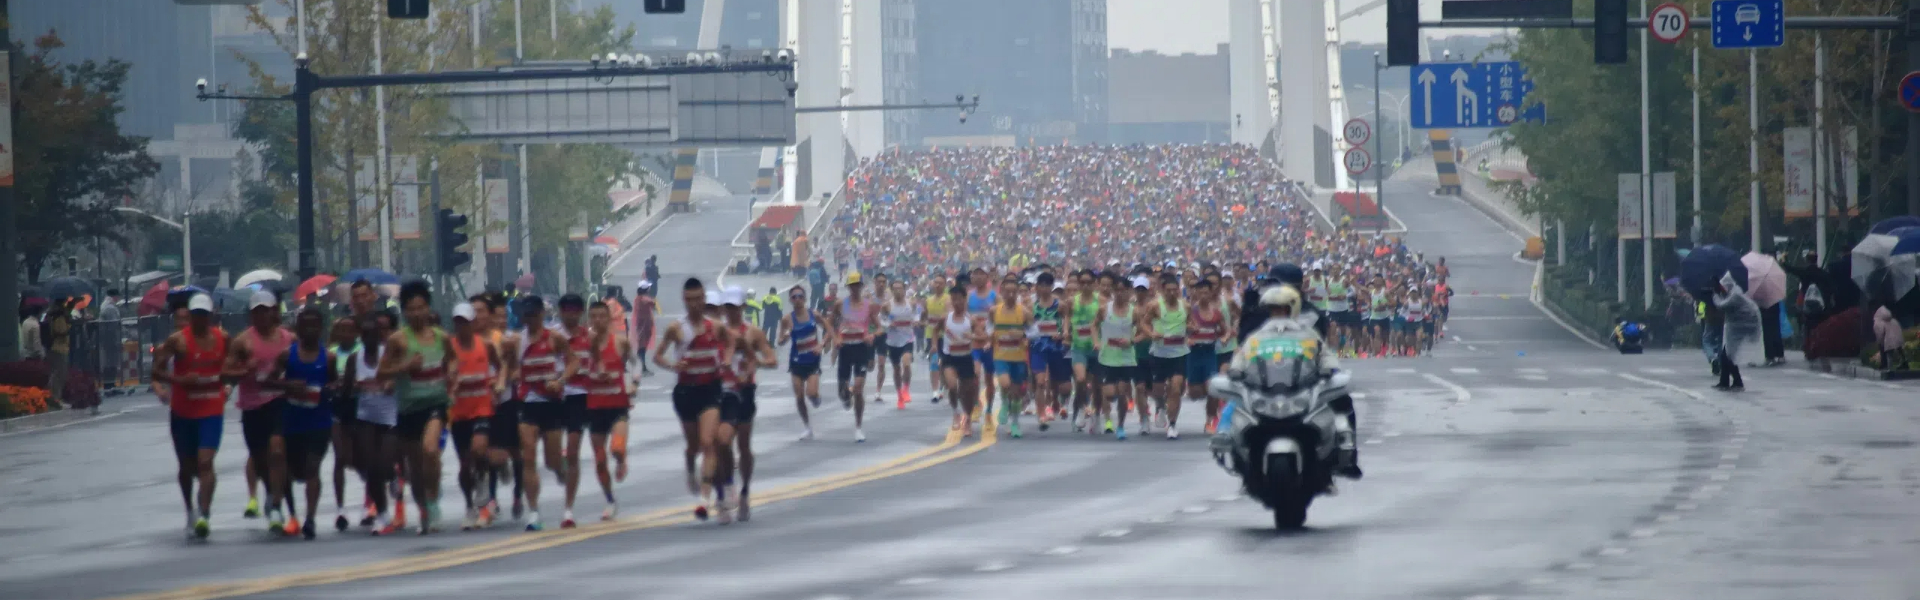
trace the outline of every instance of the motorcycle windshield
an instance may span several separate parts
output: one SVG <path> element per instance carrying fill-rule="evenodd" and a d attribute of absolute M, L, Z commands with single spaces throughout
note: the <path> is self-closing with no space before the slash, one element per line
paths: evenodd
<path fill-rule="evenodd" d="M 1313 385 L 1318 380 L 1317 355 L 1319 344 L 1318 339 L 1302 339 L 1278 338 L 1260 340 L 1250 354 L 1247 371 L 1248 383 L 1263 394 L 1278 395 L 1292 395 Z"/>

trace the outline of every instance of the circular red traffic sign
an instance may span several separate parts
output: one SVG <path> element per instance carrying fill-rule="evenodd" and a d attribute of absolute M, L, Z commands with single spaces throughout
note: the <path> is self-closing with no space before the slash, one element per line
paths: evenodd
<path fill-rule="evenodd" d="M 1674 3 L 1666 3 L 1658 6 L 1649 14 L 1648 27 L 1653 38 L 1665 43 L 1677 43 L 1688 31 L 1690 27 L 1690 16 L 1685 7 Z"/>
<path fill-rule="evenodd" d="M 1355 146 L 1364 145 L 1371 137 L 1371 128 L 1369 123 L 1363 119 L 1355 118 L 1350 120 L 1343 126 L 1343 134 L 1346 142 Z"/>
<path fill-rule="evenodd" d="M 1355 147 L 1350 149 L 1343 155 L 1343 164 L 1349 173 L 1353 175 L 1360 175 L 1372 167 L 1372 157 L 1362 147 Z"/>
<path fill-rule="evenodd" d="M 1901 103 L 1906 109 L 1912 112 L 1920 112 L 1920 71 L 1914 71 L 1904 76 L 1897 89 Z"/>

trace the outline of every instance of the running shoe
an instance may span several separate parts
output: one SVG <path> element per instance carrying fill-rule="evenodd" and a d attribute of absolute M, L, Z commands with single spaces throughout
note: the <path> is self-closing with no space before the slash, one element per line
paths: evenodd
<path fill-rule="evenodd" d="M 941 402 L 943 393 L 941 390 L 936 389 L 931 396 L 930 401 L 935 404 L 939 404 Z"/>
<path fill-rule="evenodd" d="M 841 399 L 843 406 L 843 410 L 848 411 L 852 411 L 852 402 L 851 397 L 843 396 Z"/>
<path fill-rule="evenodd" d="M 193 523 L 192 528 L 192 532 L 195 537 L 199 539 L 204 540 L 208 538 L 210 534 L 210 525 L 209 520 L 205 517 L 199 517 Z"/>
<path fill-rule="evenodd" d="M 336 517 L 335 523 L 336 531 L 344 532 L 349 528 L 351 524 L 346 516 L 343 514 Z"/>
<path fill-rule="evenodd" d="M 801 441 L 808 441 L 814 439 L 814 431 L 809 428 L 805 429 L 798 439 Z"/>
<path fill-rule="evenodd" d="M 737 515 L 738 521 L 744 523 L 750 521 L 750 512 L 748 498 L 746 494 L 742 493 L 738 498 Z"/>
<path fill-rule="evenodd" d="M 479 509 L 476 507 L 468 507 L 462 526 L 462 531 L 471 531 L 477 528 L 479 517 Z"/>
<path fill-rule="evenodd" d="M 490 527 L 497 513 L 497 503 L 490 501 L 480 505 L 477 510 L 478 514 L 478 518 L 476 524 L 477 528 L 484 529 Z"/>
<path fill-rule="evenodd" d="M 565 516 L 560 524 L 560 529 L 573 529 L 577 527 L 577 524 L 571 516 Z"/>
<path fill-rule="evenodd" d="M 816 409 L 822 405 L 823 401 L 818 395 L 809 397 L 809 401 L 812 407 Z"/>
<path fill-rule="evenodd" d="M 292 536 L 301 534 L 303 529 L 300 521 L 296 516 L 287 520 L 282 531 L 287 536 Z"/>
<path fill-rule="evenodd" d="M 525 531 L 530 532 L 537 532 L 545 530 L 543 525 L 538 519 L 528 521 L 525 527 Z"/>
<path fill-rule="evenodd" d="M 1114 430 L 1115 435 L 1117 441 L 1123 441 L 1127 439 L 1127 435 L 1125 430 L 1123 426 Z"/>
<path fill-rule="evenodd" d="M 283 533 L 286 523 L 277 509 L 270 509 L 266 511 L 267 527 L 269 533 Z"/>
<path fill-rule="evenodd" d="M 694 510 L 694 515 L 696 519 L 703 522 L 709 519 L 709 514 L 708 507 L 704 504 L 697 505 Z"/>
<path fill-rule="evenodd" d="M 260 506 L 257 497 L 250 497 L 243 512 L 243 517 L 251 519 L 260 517 Z"/>
<path fill-rule="evenodd" d="M 310 541 L 315 539 L 317 535 L 315 524 L 313 520 L 308 520 L 301 529 L 301 532 L 305 540 Z"/>
<path fill-rule="evenodd" d="M 898 389 L 898 397 L 897 408 L 904 411 L 910 401 L 910 396 L 908 390 L 904 387 Z"/>
<path fill-rule="evenodd" d="M 1020 424 L 1018 420 L 1014 420 L 1008 427 L 1009 435 L 1014 438 L 1021 438 L 1023 434 L 1020 428 Z"/>
<path fill-rule="evenodd" d="M 618 512 L 618 508 L 617 504 L 610 504 L 603 509 L 601 520 L 609 522 L 616 519 Z M 563 528 L 566 527 L 563 523 Z"/>
<path fill-rule="evenodd" d="M 1170 425 L 1166 431 L 1166 438 L 1169 440 L 1175 440 L 1179 439 L 1179 433 L 1177 428 Z"/>
<path fill-rule="evenodd" d="M 1115 434 L 1116 428 L 1114 421 L 1110 419 L 1106 419 L 1103 428 L 1105 434 Z"/>
<path fill-rule="evenodd" d="M 376 524 L 370 532 L 370 535 L 375 537 L 392 535 L 401 530 L 403 525 L 387 519 L 386 518 L 377 519 Z"/>
<path fill-rule="evenodd" d="M 866 441 L 866 437 L 861 429 L 857 428 L 856 429 L 854 442 L 859 443 L 863 443 Z"/>

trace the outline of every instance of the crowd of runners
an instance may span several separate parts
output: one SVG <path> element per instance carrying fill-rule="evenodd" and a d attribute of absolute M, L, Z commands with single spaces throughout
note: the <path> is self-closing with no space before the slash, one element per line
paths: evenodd
<path fill-rule="evenodd" d="M 250 328 L 230 338 L 214 325 L 212 300 L 201 294 L 174 300 L 178 331 L 155 349 L 155 389 L 167 403 L 189 536 L 207 538 L 227 399 L 238 405 L 247 454 L 247 518 L 263 517 L 273 533 L 315 538 L 326 454 L 333 452 L 334 528 L 389 536 L 406 528 L 409 495 L 421 535 L 440 528 L 442 452 L 451 447 L 466 529 L 486 529 L 507 515 L 526 530 L 542 530 L 542 477 L 563 488 L 560 527 L 574 527 L 583 452 L 591 452 L 607 521 L 619 513 L 614 485 L 627 477 L 627 421 L 648 362 L 675 378 L 669 400 L 682 427 L 687 491 L 698 499 L 694 516 L 724 523 L 749 520 L 757 388 L 763 371 L 786 368 L 806 441 L 814 438 L 811 410 L 820 409 L 822 371 L 832 366 L 837 398 L 854 419 L 853 441 L 864 442 L 869 373 L 877 401 L 892 374 L 895 407 L 909 407 L 915 363 L 924 358 L 935 391 L 929 401 L 950 404 L 952 428 L 965 437 L 996 425 L 1017 438 L 1029 414 L 1043 433 L 1062 421 L 1071 430 L 1126 439 L 1129 414 L 1138 417 L 1134 432 L 1178 438 L 1184 403 L 1200 403 L 1206 433 L 1216 428 L 1221 404 L 1205 394 L 1205 380 L 1222 370 L 1235 346 L 1241 297 L 1275 261 L 1309 265 L 1304 295 L 1335 320 L 1331 341 L 1350 356 L 1416 355 L 1440 337 L 1450 296 L 1444 258 L 1430 263 L 1389 237 L 1346 231 L 1322 234 L 1296 188 L 1248 149 L 1223 145 L 1148 147 L 1051 147 L 907 152 L 882 156 L 850 190 L 850 217 L 838 223 L 846 278 L 814 300 L 802 284 L 787 290 L 793 310 L 768 329 L 747 316 L 748 292 L 689 279 L 679 284 L 686 315 L 656 326 L 654 309 L 635 307 L 630 321 L 606 303 L 565 295 L 551 306 L 539 296 L 474 295 L 441 321 L 424 282 L 401 285 L 397 312 L 379 309 L 376 288 L 363 282 L 349 286 L 349 315 L 331 319 L 318 308 L 303 309 L 285 329 L 277 296 L 263 291 L 250 300 Z M 363 503 L 349 507 L 346 488 L 355 474 L 364 486 Z"/>

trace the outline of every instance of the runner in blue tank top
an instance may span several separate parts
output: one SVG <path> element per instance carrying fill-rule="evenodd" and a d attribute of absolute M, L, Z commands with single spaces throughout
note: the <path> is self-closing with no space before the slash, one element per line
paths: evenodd
<path fill-rule="evenodd" d="M 788 360 L 793 389 L 796 394 L 796 406 L 805 430 L 801 436 L 802 440 L 812 439 L 813 435 L 809 418 L 809 404 L 816 408 L 821 404 L 821 398 L 818 390 L 820 377 L 821 343 L 818 315 L 809 306 L 804 288 L 798 284 L 789 289 L 789 298 L 796 309 L 790 314 L 782 316 L 777 345 L 792 343 Z"/>
<path fill-rule="evenodd" d="M 315 517 L 322 490 L 321 465 L 332 440 L 333 417 L 331 391 L 327 389 L 332 379 L 331 366 L 323 338 L 324 320 L 320 309 L 308 308 L 298 314 L 294 328 L 296 339 L 275 364 L 275 373 L 270 377 L 285 394 L 287 403 L 281 418 L 286 460 L 292 480 L 305 482 L 306 512 L 301 533 L 306 540 L 313 540 L 316 534 Z"/>
<path fill-rule="evenodd" d="M 998 302 L 998 294 L 986 268 L 975 267 L 968 276 L 967 313 L 978 325 L 988 322 L 990 308 Z M 978 378 L 983 384 L 986 397 L 993 398 L 997 387 L 993 377 L 994 373 L 994 363 L 989 349 L 975 348 L 973 352 Z"/>

